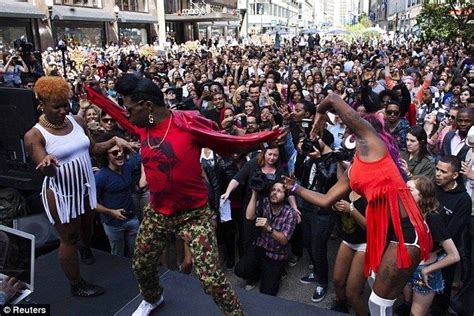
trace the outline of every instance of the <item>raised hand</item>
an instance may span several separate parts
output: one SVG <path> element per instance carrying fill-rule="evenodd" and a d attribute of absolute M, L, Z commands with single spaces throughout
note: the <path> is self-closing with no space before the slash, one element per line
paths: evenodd
<path fill-rule="evenodd" d="M 135 153 L 135 151 L 131 144 L 127 141 L 119 137 L 114 137 L 115 143 L 119 148 L 119 149 L 123 151 L 124 148 L 128 149 L 131 153 Z"/>
<path fill-rule="evenodd" d="M 284 175 L 283 174 L 282 179 L 285 190 L 290 190 L 292 188 L 296 181 L 295 177 L 291 177 L 291 178 Z"/>
<path fill-rule="evenodd" d="M 319 134 L 320 136 L 325 127 L 326 120 L 325 118 L 325 114 L 317 112 L 315 116 L 314 122 L 311 130 L 310 135 L 311 139 L 315 140 Z"/>

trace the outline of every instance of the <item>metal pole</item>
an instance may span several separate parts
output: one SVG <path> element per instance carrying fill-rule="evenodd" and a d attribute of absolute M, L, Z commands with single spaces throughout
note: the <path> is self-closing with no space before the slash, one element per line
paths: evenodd
<path fill-rule="evenodd" d="M 246 11 L 245 15 L 246 21 L 245 26 L 246 32 L 246 36 L 248 39 L 249 35 L 249 12 L 250 14 L 249 9 L 249 0 L 246 0 Z"/>
<path fill-rule="evenodd" d="M 63 71 L 63 75 L 66 80 L 67 78 L 66 67 L 65 52 L 64 50 L 60 50 L 62 51 L 62 59 Z"/>

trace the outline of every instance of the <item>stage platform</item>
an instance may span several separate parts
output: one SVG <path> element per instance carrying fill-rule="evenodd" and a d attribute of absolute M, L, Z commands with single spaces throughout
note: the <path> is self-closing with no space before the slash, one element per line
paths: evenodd
<path fill-rule="evenodd" d="M 51 315 L 83 315 L 92 316 L 115 315 L 120 316 L 131 315 L 141 301 L 141 297 L 138 292 L 138 287 L 131 268 L 130 259 L 114 256 L 101 251 L 93 250 L 96 260 L 96 264 L 88 266 L 81 265 L 82 276 L 86 280 L 105 287 L 107 292 L 103 295 L 95 298 L 83 298 L 73 297 L 70 293 L 68 284 L 65 277 L 60 269 L 56 250 L 37 259 L 36 268 L 35 292 L 31 295 L 30 300 L 35 303 L 44 303 L 51 304 Z M 165 304 L 155 311 L 152 315 L 220 315 L 220 311 L 209 296 L 204 293 L 196 277 L 161 268 L 159 272 L 161 276 L 160 281 L 164 288 Z M 248 292 L 240 288 L 236 289 L 247 315 L 299 315 L 344 315 L 325 309 L 253 292 Z"/>

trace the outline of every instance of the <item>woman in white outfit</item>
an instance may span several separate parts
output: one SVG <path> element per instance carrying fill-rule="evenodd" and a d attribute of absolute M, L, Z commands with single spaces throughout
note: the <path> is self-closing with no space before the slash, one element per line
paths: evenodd
<path fill-rule="evenodd" d="M 69 115 L 69 108 L 68 97 L 70 88 L 65 80 L 60 77 L 42 77 L 37 81 L 34 89 L 43 113 L 34 127 L 28 131 L 24 138 L 28 153 L 37 167 L 45 176 L 41 193 L 43 204 L 49 219 L 58 232 L 60 237 L 59 258 L 60 264 L 71 285 L 71 293 L 76 296 L 87 297 L 97 296 L 103 293 L 104 289 L 83 280 L 80 276 L 79 265 L 77 253 L 77 242 L 81 239 L 88 252 L 92 233 L 92 225 L 94 214 L 93 210 L 96 206 L 96 192 L 89 151 L 96 153 L 104 152 L 116 145 L 129 148 L 129 144 L 123 139 L 115 138 L 103 143 L 96 143 L 90 138 L 86 123 L 82 117 Z"/>

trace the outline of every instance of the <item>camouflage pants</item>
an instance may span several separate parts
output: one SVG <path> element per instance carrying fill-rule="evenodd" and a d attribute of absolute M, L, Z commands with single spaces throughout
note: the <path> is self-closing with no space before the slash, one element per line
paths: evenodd
<path fill-rule="evenodd" d="M 140 291 L 145 300 L 149 302 L 156 302 L 164 290 L 159 283 L 159 277 L 156 272 L 160 256 L 170 240 L 170 236 L 174 233 L 188 243 L 191 250 L 194 269 L 206 293 L 210 295 L 225 315 L 243 315 L 238 297 L 225 277 L 219 266 L 216 237 L 211 218 L 214 213 L 207 207 L 187 212 L 182 212 L 168 217 L 155 211 L 148 205 L 144 211 L 144 218 L 138 232 L 132 266 L 139 285 Z"/>

